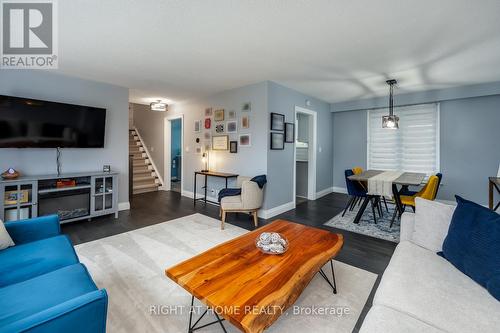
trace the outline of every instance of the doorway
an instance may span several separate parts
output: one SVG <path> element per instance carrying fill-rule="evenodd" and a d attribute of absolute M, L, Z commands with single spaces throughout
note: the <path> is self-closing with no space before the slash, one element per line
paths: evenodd
<path fill-rule="evenodd" d="M 165 177 L 165 189 L 181 193 L 182 191 L 183 169 L 183 119 L 182 114 L 178 116 L 173 116 L 165 118 L 165 171 L 164 169 Z"/>
<path fill-rule="evenodd" d="M 303 203 L 307 201 L 316 199 L 316 172 L 317 118 L 316 112 L 311 110 L 295 106 L 295 123 L 296 133 L 294 161 L 294 197 L 295 205 Z"/>

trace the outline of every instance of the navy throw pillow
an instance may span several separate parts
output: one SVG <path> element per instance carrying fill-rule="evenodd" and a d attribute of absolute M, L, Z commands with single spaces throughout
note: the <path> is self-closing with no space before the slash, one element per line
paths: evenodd
<path fill-rule="evenodd" d="M 459 270 L 487 289 L 491 295 L 500 301 L 500 215 L 486 208 L 475 203 L 456 196 L 456 199 L 458 204 L 451 221 L 448 234 L 443 243 L 443 251 L 439 253 Z"/>

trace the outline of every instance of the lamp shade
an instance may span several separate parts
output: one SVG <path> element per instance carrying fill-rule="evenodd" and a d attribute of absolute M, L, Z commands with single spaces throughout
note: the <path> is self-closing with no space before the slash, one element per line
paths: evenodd
<path fill-rule="evenodd" d="M 398 129 L 399 127 L 399 117 L 395 115 L 389 115 L 387 116 L 383 116 L 382 119 L 382 128 L 389 129 Z"/>

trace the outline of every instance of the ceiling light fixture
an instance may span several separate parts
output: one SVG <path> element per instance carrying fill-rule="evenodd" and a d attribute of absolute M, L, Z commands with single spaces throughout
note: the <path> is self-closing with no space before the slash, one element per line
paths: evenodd
<path fill-rule="evenodd" d="M 391 79 L 386 81 L 386 82 L 389 86 L 390 90 L 389 101 L 389 115 L 387 116 L 383 116 L 382 119 L 382 128 L 393 129 L 398 129 L 399 127 L 399 117 L 395 115 L 394 114 L 393 87 L 397 84 L 397 80 L 393 79 Z"/>
<path fill-rule="evenodd" d="M 160 100 L 156 101 L 158 102 L 154 102 L 150 103 L 150 107 L 152 111 L 164 112 L 167 111 L 168 104 L 165 103 Z"/>

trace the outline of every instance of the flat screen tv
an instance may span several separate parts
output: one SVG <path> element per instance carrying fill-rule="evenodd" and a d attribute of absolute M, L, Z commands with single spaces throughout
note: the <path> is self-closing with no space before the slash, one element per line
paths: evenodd
<path fill-rule="evenodd" d="M 104 148 L 106 109 L 101 108 L 77 105 L 0 95 L 0 148 Z"/>

